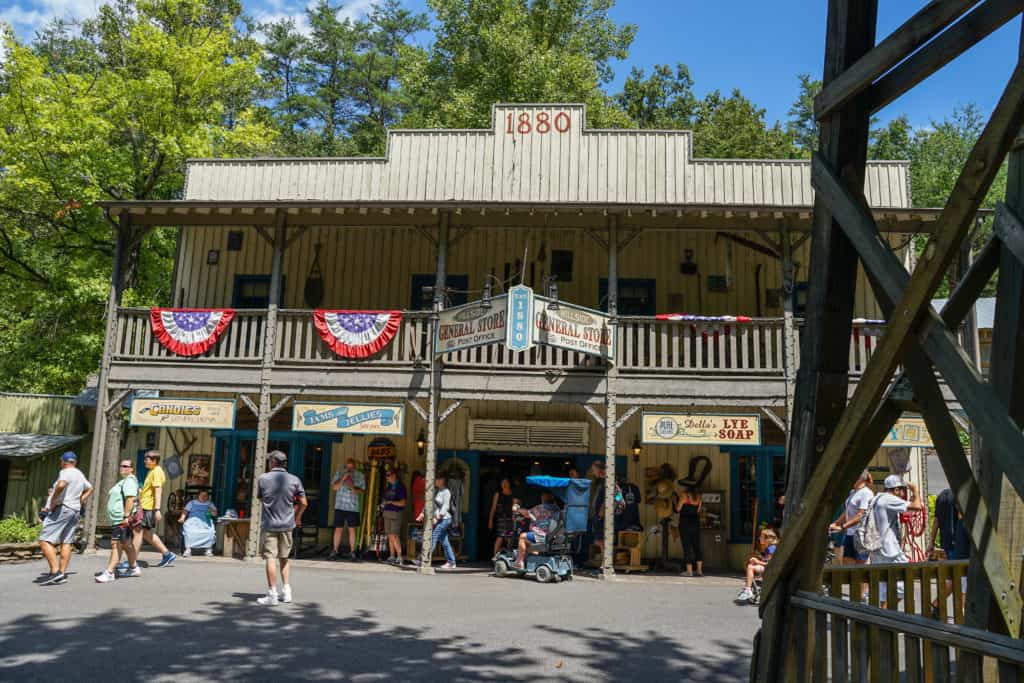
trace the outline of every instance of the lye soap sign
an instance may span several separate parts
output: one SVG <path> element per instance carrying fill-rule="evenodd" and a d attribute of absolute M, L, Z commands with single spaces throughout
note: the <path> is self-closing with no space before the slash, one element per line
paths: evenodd
<path fill-rule="evenodd" d="M 725 445 L 761 445 L 761 428 L 760 417 L 755 414 L 709 414 L 650 412 L 645 411 L 642 416 L 643 432 L 643 443 L 648 444 Z"/>
<path fill-rule="evenodd" d="M 441 354 L 464 348 L 502 342 L 506 339 L 507 295 L 491 298 L 489 305 L 479 301 L 441 311 L 435 337 L 435 352 Z"/>

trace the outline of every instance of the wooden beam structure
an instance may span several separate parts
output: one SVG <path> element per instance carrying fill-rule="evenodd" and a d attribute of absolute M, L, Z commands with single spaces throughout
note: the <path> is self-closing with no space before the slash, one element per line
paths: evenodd
<path fill-rule="evenodd" d="M 1006 544 L 999 526 L 1004 479 L 1012 486 L 1013 501 L 1023 518 L 1024 469 L 1016 462 L 1024 447 L 1024 277 L 1024 229 L 1013 210 L 1024 207 L 1024 156 L 1011 155 L 1006 205 L 997 208 L 995 234 L 971 264 L 968 242 L 979 207 L 1024 123 L 1024 61 L 1019 59 L 989 120 L 969 154 L 918 264 L 909 274 L 887 245 L 863 194 L 868 116 L 1024 10 L 1023 1 L 930 2 L 882 43 L 874 45 L 877 3 L 852 0 L 830 0 L 823 88 L 815 103 L 821 126 L 819 151 L 811 163 L 815 201 L 805 342 L 790 425 L 786 514 L 781 545 L 768 568 L 762 598 L 763 625 L 756 638 L 751 680 L 804 680 L 812 670 L 824 671 L 826 660 L 806 645 L 824 637 L 823 621 L 792 610 L 796 594 L 819 590 L 823 551 L 821 539 L 835 502 L 870 461 L 906 405 L 913 405 L 924 417 L 973 545 L 968 601 L 971 624 L 1018 636 L 1022 613 L 1019 568 L 1013 566 L 1021 538 Z M 888 325 L 849 401 L 846 384 L 849 329 L 836 339 L 833 325 L 845 323 L 854 292 L 844 291 L 837 277 L 862 263 Z M 985 382 L 955 332 L 998 266 L 997 320 L 1003 332 L 993 347 L 992 384 Z M 936 369 L 953 391 L 982 440 L 977 480 L 960 443 L 959 428 L 945 400 Z M 954 259 L 959 260 L 960 281 L 940 315 L 931 309 L 930 301 Z M 968 657 L 957 666 L 968 681 L 981 677 L 980 660 Z M 876 655 L 900 665 L 888 639 L 871 658 L 871 670 L 879 674 Z M 839 678 L 847 677 L 845 660 L 839 667 Z"/>

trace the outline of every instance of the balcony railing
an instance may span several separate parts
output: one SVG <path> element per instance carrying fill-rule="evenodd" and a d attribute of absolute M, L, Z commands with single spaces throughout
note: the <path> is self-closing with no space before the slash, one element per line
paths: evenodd
<path fill-rule="evenodd" d="M 785 372 L 784 327 L 782 318 L 761 318 L 742 323 L 723 323 L 657 320 L 651 317 L 622 317 L 617 321 L 616 362 L 620 371 L 627 374 L 729 374 L 779 377 Z M 406 312 L 395 338 L 379 354 L 364 360 L 340 359 L 323 343 L 313 323 L 311 310 L 278 310 L 274 364 L 298 366 L 363 367 L 367 366 L 422 367 L 429 360 L 432 337 L 429 312 Z M 261 364 L 267 312 L 263 310 L 239 310 L 221 339 L 206 354 L 186 359 L 167 351 L 152 335 L 148 308 L 120 308 L 118 314 L 113 352 L 114 362 L 185 362 L 203 364 Z M 513 352 L 500 343 L 451 352 L 442 357 L 446 366 L 460 369 L 604 372 L 604 359 L 565 349 L 539 345 L 526 352 Z M 861 374 L 876 345 L 881 326 L 856 323 L 850 349 L 850 373 Z M 793 354 L 799 361 L 799 348 Z"/>

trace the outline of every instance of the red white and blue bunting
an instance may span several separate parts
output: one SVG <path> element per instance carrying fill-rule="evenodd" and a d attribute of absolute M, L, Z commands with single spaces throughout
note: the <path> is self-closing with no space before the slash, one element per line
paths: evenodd
<path fill-rule="evenodd" d="M 150 313 L 152 330 L 158 341 L 171 352 L 183 356 L 194 356 L 204 353 L 214 345 L 227 327 L 235 314 L 234 309 L 191 309 L 151 308 Z"/>
<path fill-rule="evenodd" d="M 337 355 L 347 358 L 364 358 L 374 355 L 388 345 L 399 329 L 402 317 L 402 311 L 314 310 L 314 323 L 322 339 Z"/>

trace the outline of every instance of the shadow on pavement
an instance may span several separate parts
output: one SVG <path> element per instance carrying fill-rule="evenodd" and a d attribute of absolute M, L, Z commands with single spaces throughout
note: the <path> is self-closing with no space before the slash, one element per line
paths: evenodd
<path fill-rule="evenodd" d="M 268 608 L 252 604 L 258 594 L 236 593 L 233 601 L 207 603 L 193 613 L 151 616 L 116 608 L 82 617 L 64 618 L 59 615 L 31 615 L 0 624 L 0 680 L 52 680 L 56 678 L 136 680 L 158 678 L 183 678 L 271 680 L 291 679 L 468 681 L 521 679 L 596 680 L 746 680 L 749 652 L 731 643 L 715 643 L 721 655 L 713 658 L 650 630 L 641 636 L 623 635 L 581 624 L 578 630 L 552 628 L 541 625 L 510 625 L 507 643 L 488 646 L 459 633 L 459 623 L 440 623 L 429 628 L 382 626 L 370 610 L 357 610 L 344 618 L 325 614 L 317 604 L 300 602 Z M 516 644 L 527 627 L 534 636 L 528 649 Z M 544 634 L 550 634 L 550 645 L 544 645 Z"/>

